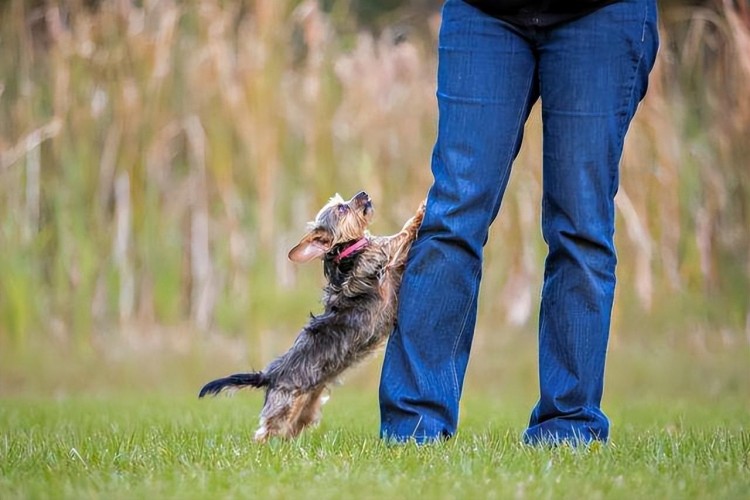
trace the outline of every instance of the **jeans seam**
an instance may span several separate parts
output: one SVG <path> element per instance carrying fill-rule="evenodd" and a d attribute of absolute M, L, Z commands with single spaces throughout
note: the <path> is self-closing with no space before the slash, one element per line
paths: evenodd
<path fill-rule="evenodd" d="M 498 198 L 493 202 L 492 211 L 493 216 L 498 213 L 502 202 L 502 193 L 500 189 L 507 184 L 512 170 L 512 165 L 520 148 L 519 142 L 524 133 L 523 126 L 524 123 L 530 113 L 530 99 L 534 85 L 533 80 L 537 70 L 533 69 L 530 74 L 527 81 L 527 92 L 524 104 L 519 110 L 516 120 L 515 127 L 515 135 L 513 143 L 513 148 L 509 149 L 508 153 L 502 165 L 508 165 L 505 173 L 499 184 L 496 194 Z"/>
<path fill-rule="evenodd" d="M 458 334 L 454 342 L 451 354 L 451 364 L 453 379 L 455 397 L 460 399 L 460 385 L 458 379 L 458 372 L 456 364 L 456 355 L 460 342 L 464 335 L 471 308 L 471 304 L 477 299 L 479 284 L 477 283 L 472 293 L 471 299 L 468 307 L 466 311 Z M 532 71 L 527 82 L 527 93 L 524 105 L 520 107 L 516 119 L 514 144 L 517 144 L 519 137 L 523 132 L 523 127 L 524 115 L 527 115 L 529 107 L 529 102 L 533 86 L 533 76 L 536 71 Z M 514 150 L 510 150 L 504 164 L 510 163 L 507 168 L 505 174 L 498 187 L 504 185 L 511 173 Z M 481 263 L 474 272 L 472 279 L 472 283 L 476 283 L 481 272 Z M 495 207 L 500 204 L 502 200 L 495 200 L 492 207 L 493 213 Z M 495 196 L 499 196 L 498 192 Z"/>
<path fill-rule="evenodd" d="M 453 376 L 454 392 L 457 402 L 460 397 L 460 390 L 456 362 L 456 355 L 460 342 L 464 335 L 471 308 L 471 304 L 477 299 L 477 294 L 478 286 L 472 290 L 471 297 L 467 308 L 464 314 L 461 327 L 455 341 L 454 342 L 451 354 L 451 367 Z M 476 282 L 481 271 L 481 266 L 478 266 L 475 270 L 472 277 L 472 283 Z"/>
<path fill-rule="evenodd" d="M 638 59 L 634 65 L 629 84 L 630 84 L 629 96 L 624 116 L 621 117 L 620 125 L 618 131 L 618 143 L 621 144 L 624 142 L 624 138 L 627 131 L 629 120 L 628 116 L 634 115 L 635 111 L 633 108 L 635 100 L 634 97 L 636 85 L 635 82 L 645 54 L 645 49 L 644 45 L 646 28 L 648 23 L 648 18 L 649 8 L 647 4 L 644 8 L 644 12 L 640 50 L 638 55 Z"/>
<path fill-rule="evenodd" d="M 516 133 L 513 144 L 517 146 L 520 137 L 523 133 L 523 120 L 525 114 L 527 118 L 530 111 L 529 103 L 533 85 L 533 77 L 537 70 L 533 69 L 527 81 L 527 92 L 525 101 L 523 107 L 520 107 L 516 121 L 515 127 Z M 517 152 L 515 147 L 509 151 L 505 164 L 510 163 L 505 176 L 506 180 L 509 176 L 512 167 L 512 163 L 514 159 L 513 155 Z"/>

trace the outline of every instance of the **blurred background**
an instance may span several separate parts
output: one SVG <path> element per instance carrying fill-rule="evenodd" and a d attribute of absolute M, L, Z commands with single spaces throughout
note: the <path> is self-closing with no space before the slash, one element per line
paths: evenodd
<path fill-rule="evenodd" d="M 0 0 L 0 395 L 166 387 L 194 391 L 205 378 L 264 364 L 288 347 L 310 312 L 318 311 L 322 277 L 319 265 L 294 266 L 285 257 L 319 207 L 336 191 L 347 197 L 364 188 L 376 202 L 375 233 L 394 233 L 417 206 L 431 184 L 429 165 L 436 125 L 435 80 L 439 2 L 435 0 L 203 0 Z M 746 0 L 660 1 L 662 45 L 648 93 L 627 137 L 617 201 L 618 287 L 607 376 L 613 398 L 636 394 L 703 395 L 705 400 L 750 394 L 750 9 Z M 474 354 L 467 384 L 474 389 L 534 395 L 537 311 L 545 247 L 539 231 L 541 132 L 538 108 L 526 125 L 525 142 L 488 244 Z M 380 362 L 370 363 L 350 376 L 353 387 L 376 388 Z"/>

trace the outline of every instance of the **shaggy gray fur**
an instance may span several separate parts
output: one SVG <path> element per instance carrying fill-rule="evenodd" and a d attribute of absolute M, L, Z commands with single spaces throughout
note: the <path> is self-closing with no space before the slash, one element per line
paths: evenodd
<path fill-rule="evenodd" d="M 319 258 L 323 260 L 324 274 L 328 281 L 323 294 L 324 311 L 318 315 L 313 315 L 288 351 L 274 360 L 263 371 L 233 375 L 210 382 L 200 391 L 200 396 L 219 393 L 224 389 L 250 386 L 266 388 L 266 397 L 255 439 L 262 442 L 272 436 L 295 437 L 307 426 L 316 424 L 321 418 L 320 406 L 327 397 L 327 389 L 345 370 L 366 358 L 383 344 L 394 326 L 398 291 L 408 251 L 415 238 L 424 213 L 424 203 L 398 234 L 390 236 L 373 236 L 366 231 L 374 212 L 368 194 L 361 192 L 346 202 L 337 194 L 320 211 L 301 240 L 289 253 L 289 258 L 296 262 L 306 262 Z M 367 239 L 364 247 L 344 257 L 345 250 L 363 238 Z"/>

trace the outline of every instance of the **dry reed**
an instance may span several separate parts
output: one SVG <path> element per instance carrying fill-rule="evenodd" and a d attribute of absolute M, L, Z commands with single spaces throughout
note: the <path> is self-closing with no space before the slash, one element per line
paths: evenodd
<path fill-rule="evenodd" d="M 435 127 L 434 76 L 434 31 L 403 41 L 389 32 L 344 37 L 315 1 L 259 0 L 252 2 L 103 1 L 93 10 L 78 2 L 50 1 L 39 5 L 9 0 L 0 18 L 0 211 L 0 342 L 7 344 L 55 335 L 88 343 L 98 335 L 127 324 L 190 324 L 196 331 L 253 332 L 268 351 L 273 349 L 272 332 L 296 315 L 300 298 L 314 302 L 317 275 L 293 269 L 285 260 L 286 251 L 316 206 L 335 191 L 369 190 L 379 206 L 379 226 L 392 228 L 409 213 L 430 186 L 429 161 Z M 665 17 L 664 41 L 649 93 L 627 140 L 618 201 L 621 311 L 649 311 L 678 297 L 700 297 L 716 320 L 739 326 L 748 317 L 750 284 L 750 177 L 746 134 L 750 127 L 750 33 L 745 12 L 727 1 L 714 10 L 672 10 Z M 545 251 L 538 232 L 540 185 L 540 123 L 536 112 L 527 125 L 526 141 L 488 248 L 481 328 L 490 328 L 500 316 L 513 326 L 531 322 Z"/>

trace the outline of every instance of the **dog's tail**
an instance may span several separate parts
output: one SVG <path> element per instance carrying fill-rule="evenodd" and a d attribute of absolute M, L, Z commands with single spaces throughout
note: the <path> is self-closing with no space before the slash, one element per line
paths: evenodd
<path fill-rule="evenodd" d="M 207 395 L 218 395 L 223 391 L 229 389 L 238 389 L 249 386 L 258 388 L 266 386 L 270 383 L 264 372 L 254 372 L 252 373 L 243 373 L 231 375 L 227 377 L 218 379 L 207 383 L 201 390 L 199 394 L 199 399 Z"/>

